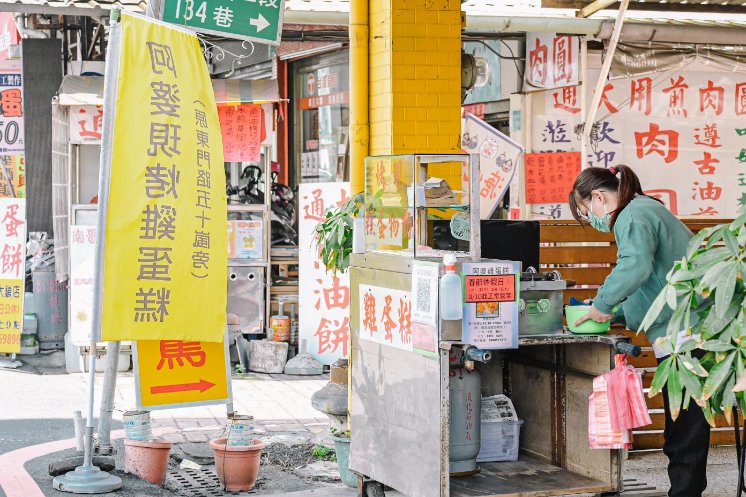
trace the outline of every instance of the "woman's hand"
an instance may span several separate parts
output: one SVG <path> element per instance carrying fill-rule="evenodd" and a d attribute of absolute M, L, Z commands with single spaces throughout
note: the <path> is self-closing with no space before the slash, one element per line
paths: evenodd
<path fill-rule="evenodd" d="M 595 306 L 591 306 L 590 311 L 585 315 L 576 321 L 575 326 L 579 326 L 583 323 L 589 320 L 592 320 L 596 322 L 603 323 L 611 321 L 613 317 L 612 314 L 606 314 L 599 311 Z"/>

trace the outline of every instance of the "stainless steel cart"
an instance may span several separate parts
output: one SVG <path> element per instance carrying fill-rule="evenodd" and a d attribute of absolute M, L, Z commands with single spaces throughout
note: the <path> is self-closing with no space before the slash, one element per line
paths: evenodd
<path fill-rule="evenodd" d="M 384 288 L 392 292 L 412 292 L 412 270 L 417 261 L 440 255 L 431 242 L 433 231 L 426 205 L 419 205 L 418 181 L 408 181 L 405 171 L 403 183 L 413 192 L 408 205 L 400 206 L 414 212 L 413 236 L 386 242 L 381 248 L 372 219 L 391 219 L 366 203 L 366 220 L 369 224 L 366 253 L 351 256 L 351 361 L 352 376 L 350 469 L 360 475 L 359 495 L 382 496 L 386 485 L 411 497 L 551 496 L 619 491 L 621 484 L 621 456 L 618 450 L 590 450 L 588 439 L 588 399 L 594 377 L 613 368 L 616 344 L 625 338 L 610 336 L 576 336 L 557 330 L 546 330 L 552 334 L 520 337 L 517 349 L 498 351 L 489 363 L 476 365 L 482 376 L 482 395 L 509 394 L 524 424 L 520 439 L 520 459 L 516 462 L 482 463 L 480 474 L 452 479 L 449 473 L 449 434 L 450 412 L 449 381 L 449 350 L 463 345 L 460 323 L 437 320 L 437 353 L 428 355 L 372 340 L 363 329 L 366 288 Z M 477 161 L 466 156 L 409 156 L 406 163 L 413 166 L 409 178 L 426 177 L 421 168 L 428 163 L 461 162 L 472 178 L 479 178 Z M 397 169 L 366 164 L 366 199 L 381 198 L 380 189 L 372 188 L 374 173 L 385 189 L 387 182 L 379 177 Z M 472 219 L 468 248 L 460 253 L 459 265 L 479 260 L 479 222 Z M 476 212 L 478 184 L 469 182 L 469 194 L 456 207 L 459 212 Z"/>

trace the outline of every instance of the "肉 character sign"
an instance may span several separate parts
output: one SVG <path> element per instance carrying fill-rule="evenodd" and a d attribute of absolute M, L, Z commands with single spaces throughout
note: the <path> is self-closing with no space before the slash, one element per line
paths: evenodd
<path fill-rule="evenodd" d="M 586 156 L 581 158 L 582 166 L 609 167 L 621 164 L 629 165 L 639 177 L 646 193 L 659 199 L 674 213 L 681 216 L 735 217 L 739 208 L 746 204 L 746 78 L 738 72 L 707 71 L 690 65 L 694 70 L 683 71 L 676 69 L 649 75 L 638 75 L 610 80 L 604 86 L 596 125 L 592 130 Z M 575 86 L 545 92 L 543 109 L 533 116 L 533 151 L 543 153 L 572 152 L 579 153 L 581 149 L 579 137 L 574 131 L 580 120 L 577 104 L 580 100 L 579 87 Z M 535 203 L 547 202 L 531 210 L 548 213 L 553 217 L 568 217 L 566 184 L 560 189 L 565 190 L 564 199 L 540 200 Z M 591 70 L 587 86 L 589 102 L 599 72 Z M 544 171 L 543 178 L 554 172 Z"/>
<path fill-rule="evenodd" d="M 525 76 L 525 81 L 528 88 L 550 89 L 577 85 L 579 80 L 579 50 L 580 42 L 579 37 L 559 35 L 552 33 L 528 33 L 526 39 L 526 46 L 528 67 Z"/>
<path fill-rule="evenodd" d="M 349 320 L 350 300 L 350 280 L 349 273 L 338 272 L 334 275 L 326 270 L 313 241 L 315 226 L 323 220 L 327 210 L 342 205 L 349 200 L 350 190 L 349 183 L 302 183 L 299 187 L 300 206 L 299 213 L 299 266 L 300 270 L 299 289 L 300 312 L 299 317 L 299 338 L 306 343 L 306 351 L 325 364 L 330 364 L 340 358 L 348 358 L 350 326 Z"/>
<path fill-rule="evenodd" d="M 0 352 L 11 353 L 16 353 L 20 351 L 20 340 L 23 327 L 23 302 L 25 291 L 25 277 L 26 271 L 25 258 L 26 236 L 26 224 L 25 199 L 11 198 L 0 198 Z"/>
<path fill-rule="evenodd" d="M 222 143 L 213 90 L 197 37 L 185 30 L 123 12 L 121 23 L 115 25 L 113 56 L 119 56 L 117 84 L 106 87 L 106 119 L 113 119 L 113 126 L 104 126 L 102 161 L 106 183 L 100 200 L 105 229 L 97 239 L 97 266 L 104 268 L 96 274 L 97 297 L 94 324 L 94 336 L 101 330 L 104 340 L 152 340 L 175 339 L 222 343 L 225 329 L 227 290 L 227 214 Z"/>

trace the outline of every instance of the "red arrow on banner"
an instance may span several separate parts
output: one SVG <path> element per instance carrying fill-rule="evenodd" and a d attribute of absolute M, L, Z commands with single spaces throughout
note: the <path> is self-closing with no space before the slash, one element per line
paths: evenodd
<path fill-rule="evenodd" d="M 198 383 L 190 383 L 170 385 L 155 386 L 151 387 L 151 394 L 173 393 L 189 391 L 198 391 L 201 393 L 215 386 L 215 384 L 201 378 Z"/>

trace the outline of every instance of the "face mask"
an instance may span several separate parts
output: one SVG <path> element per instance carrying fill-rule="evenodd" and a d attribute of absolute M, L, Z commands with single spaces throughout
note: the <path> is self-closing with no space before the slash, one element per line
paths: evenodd
<path fill-rule="evenodd" d="M 595 229 L 601 232 L 611 232 L 610 223 L 610 215 L 607 211 L 605 204 L 603 205 L 605 214 L 601 218 L 595 215 L 592 210 L 593 205 L 591 203 L 591 208 L 588 213 L 588 221 L 591 226 Z"/>

